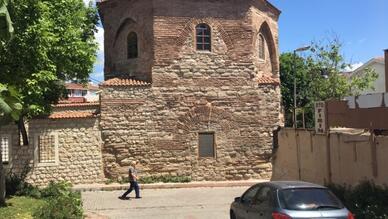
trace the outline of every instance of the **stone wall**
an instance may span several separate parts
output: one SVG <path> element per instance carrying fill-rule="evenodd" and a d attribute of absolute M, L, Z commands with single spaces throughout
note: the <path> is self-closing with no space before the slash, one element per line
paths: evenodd
<path fill-rule="evenodd" d="M 11 138 L 11 146 L 10 150 L 11 162 L 5 167 L 20 175 L 25 167 L 30 167 L 30 171 L 27 176 L 27 181 L 40 186 L 46 185 L 51 181 L 68 181 L 74 184 L 82 184 L 102 182 L 104 179 L 102 168 L 101 147 L 101 136 L 99 128 L 99 118 L 86 118 L 84 119 L 71 119 L 51 120 L 45 119 L 29 121 L 28 127 L 29 145 L 27 146 L 20 145 L 19 135 L 16 126 L 1 127 L 0 132 L 0 136 L 6 136 Z M 51 135 L 56 136 L 57 141 L 58 155 L 56 163 L 48 164 L 41 164 L 38 159 L 37 154 L 37 138 L 41 135 Z"/>
<path fill-rule="evenodd" d="M 101 124 L 104 143 L 103 157 L 105 166 L 105 173 L 108 178 L 113 177 L 126 176 L 130 160 L 139 160 L 143 176 L 164 174 L 192 176 L 194 180 L 228 180 L 258 178 L 268 178 L 271 173 L 271 166 L 269 161 L 272 153 L 272 131 L 279 125 L 279 102 L 273 101 L 280 98 L 279 87 L 251 85 L 239 86 L 227 86 L 233 83 L 234 79 L 217 81 L 226 86 L 205 88 L 198 86 L 171 88 L 158 87 L 105 89 L 103 95 Z M 216 158 L 198 158 L 198 132 L 214 132 L 216 144 Z"/>

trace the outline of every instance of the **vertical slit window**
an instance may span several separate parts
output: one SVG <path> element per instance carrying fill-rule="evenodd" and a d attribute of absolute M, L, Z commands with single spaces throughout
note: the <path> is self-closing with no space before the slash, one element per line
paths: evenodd
<path fill-rule="evenodd" d="M 211 51 L 211 31 L 210 27 L 206 24 L 198 24 L 196 28 L 196 44 L 197 50 L 206 51 Z"/>
<path fill-rule="evenodd" d="M 136 33 L 134 32 L 130 32 L 127 38 L 127 58 L 129 59 L 133 59 L 138 57 L 138 38 Z"/>
<path fill-rule="evenodd" d="M 265 60 L 265 40 L 262 34 L 259 34 L 258 44 L 259 48 L 259 58 L 263 60 Z"/>

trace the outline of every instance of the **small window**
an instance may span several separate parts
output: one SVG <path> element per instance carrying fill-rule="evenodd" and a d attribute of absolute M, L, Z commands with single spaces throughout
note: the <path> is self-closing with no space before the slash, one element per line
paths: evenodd
<path fill-rule="evenodd" d="M 199 157 L 215 157 L 214 137 L 214 133 L 199 133 Z"/>
<path fill-rule="evenodd" d="M 196 42 L 197 50 L 207 51 L 211 51 L 211 32 L 210 27 L 206 24 L 198 24 L 196 28 Z"/>
<path fill-rule="evenodd" d="M 10 138 L 5 136 L 1 136 L 0 139 L 1 149 L 2 161 L 4 164 L 8 164 L 9 162 L 10 152 L 9 154 Z"/>
<path fill-rule="evenodd" d="M 138 57 L 138 41 L 137 34 L 134 32 L 130 32 L 127 38 L 127 58 L 129 59 L 133 59 Z"/>
<path fill-rule="evenodd" d="M 43 136 L 39 136 L 38 144 L 39 158 L 39 163 L 55 163 L 56 161 L 55 139 L 55 136 L 51 135 L 41 135 Z"/>
<path fill-rule="evenodd" d="M 262 34 L 259 34 L 258 45 L 259 49 L 258 47 L 259 51 L 258 51 L 259 53 L 259 59 L 265 60 L 265 40 Z"/>

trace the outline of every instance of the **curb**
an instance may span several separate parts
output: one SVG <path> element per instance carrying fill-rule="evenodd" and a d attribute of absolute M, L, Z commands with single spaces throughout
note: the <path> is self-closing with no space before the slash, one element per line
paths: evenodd
<path fill-rule="evenodd" d="M 269 180 L 251 180 L 247 181 L 234 181 L 204 182 L 177 183 L 166 183 L 144 184 L 140 184 L 141 189 L 163 189 L 198 188 L 205 188 L 228 187 L 247 187 L 262 182 L 266 182 Z M 124 190 L 128 189 L 128 184 L 119 184 L 112 184 L 108 185 L 104 184 L 77 185 L 73 186 L 72 190 L 81 192 L 92 191 L 109 191 Z"/>

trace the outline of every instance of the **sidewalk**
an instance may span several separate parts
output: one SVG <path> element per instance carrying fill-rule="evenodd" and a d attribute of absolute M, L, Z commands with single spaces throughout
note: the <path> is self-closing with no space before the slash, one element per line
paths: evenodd
<path fill-rule="evenodd" d="M 180 183 L 166 183 L 144 184 L 140 184 L 141 189 L 167 189 L 188 188 L 203 188 L 226 187 L 244 187 L 251 186 L 257 183 L 269 181 L 267 180 L 248 180 L 246 181 L 204 181 L 200 182 Z M 123 190 L 128 189 L 129 184 L 122 184 L 115 183 L 111 184 L 89 184 L 77 185 L 73 186 L 73 190 L 82 192 L 89 191 L 108 191 Z"/>

